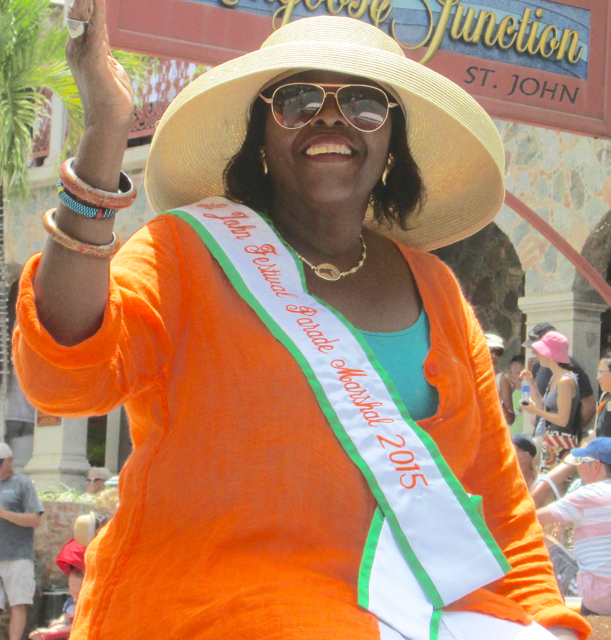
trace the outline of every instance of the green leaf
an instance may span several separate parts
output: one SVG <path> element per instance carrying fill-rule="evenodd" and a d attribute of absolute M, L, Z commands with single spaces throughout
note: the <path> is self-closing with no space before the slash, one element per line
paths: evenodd
<path fill-rule="evenodd" d="M 63 26 L 62 10 L 52 8 L 48 0 L 0 0 L 0 185 L 4 186 L 5 195 L 25 198 L 29 195 L 28 166 L 37 119 L 45 116 L 44 109 L 49 100 L 42 90 L 51 90 L 65 105 L 68 117 L 68 130 L 62 156 L 75 153 L 84 129 L 83 110 L 77 89 L 65 59 L 66 32 Z M 131 53 L 112 51 L 133 80 L 137 95 L 145 84 L 151 68 L 148 57 Z"/>

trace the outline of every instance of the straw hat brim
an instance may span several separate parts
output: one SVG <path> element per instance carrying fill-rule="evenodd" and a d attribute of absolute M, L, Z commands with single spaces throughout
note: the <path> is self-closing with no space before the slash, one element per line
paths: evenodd
<path fill-rule="evenodd" d="M 225 193 L 222 176 L 226 163 L 240 148 L 245 136 L 251 105 L 261 89 L 275 78 L 288 72 L 317 69 L 361 76 L 379 83 L 399 99 L 407 116 L 409 146 L 422 175 L 428 197 L 423 210 L 409 219 L 407 232 L 395 227 L 388 229 L 394 238 L 407 245 L 429 250 L 457 241 L 474 233 L 490 222 L 501 208 L 504 198 L 504 152 L 498 132 L 486 112 L 459 86 L 437 73 L 396 53 L 361 44 L 313 40 L 281 43 L 258 50 L 215 67 L 192 82 L 172 102 L 160 122 L 153 140 L 145 172 L 145 189 L 153 209 L 159 212 L 186 205 L 207 197 Z"/>

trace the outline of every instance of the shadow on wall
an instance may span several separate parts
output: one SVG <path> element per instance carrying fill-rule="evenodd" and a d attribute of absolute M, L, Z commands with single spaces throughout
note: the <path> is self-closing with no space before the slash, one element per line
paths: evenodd
<path fill-rule="evenodd" d="M 611 284 L 611 210 L 605 214 L 589 235 L 580 254 Z M 580 300 L 601 303 L 602 299 L 581 274 L 577 272 L 573 281 L 572 291 Z M 611 308 L 601 314 L 601 327 L 600 350 L 602 352 L 611 347 Z M 588 348 L 596 346 L 588 344 Z"/>
<path fill-rule="evenodd" d="M 524 295 L 525 274 L 515 248 L 506 234 L 493 222 L 471 237 L 432 252 L 436 255 L 452 269 L 459 281 L 466 297 L 472 305 L 479 321 L 485 331 L 498 334 L 505 340 L 506 352 L 500 366 L 507 367 L 512 356 L 520 353 L 523 319 L 517 300 Z"/>

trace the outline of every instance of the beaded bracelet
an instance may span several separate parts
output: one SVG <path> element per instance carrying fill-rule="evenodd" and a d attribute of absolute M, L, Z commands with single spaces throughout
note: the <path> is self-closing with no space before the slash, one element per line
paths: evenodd
<path fill-rule="evenodd" d="M 43 215 L 43 224 L 45 229 L 52 239 L 59 244 L 71 250 L 76 251 L 84 255 L 103 258 L 111 257 L 117 253 L 121 244 L 117 236 L 113 231 L 113 239 L 111 243 L 103 245 L 96 245 L 83 242 L 76 239 L 70 236 L 57 227 L 54 217 L 57 208 L 53 208 L 46 211 Z"/>
<path fill-rule="evenodd" d="M 64 186 L 72 195 L 93 207 L 107 209 L 112 209 L 116 210 L 126 208 L 132 205 L 137 195 L 137 190 L 133 183 L 127 174 L 122 171 L 120 172 L 119 189 L 118 193 L 110 192 L 95 188 L 89 185 L 76 176 L 73 169 L 74 158 L 70 158 L 63 162 L 60 168 L 60 179 Z"/>
<path fill-rule="evenodd" d="M 106 219 L 113 216 L 117 213 L 118 209 L 106 209 L 87 206 L 75 200 L 59 180 L 56 186 L 57 193 L 61 202 L 72 211 L 80 215 L 90 219 Z"/>

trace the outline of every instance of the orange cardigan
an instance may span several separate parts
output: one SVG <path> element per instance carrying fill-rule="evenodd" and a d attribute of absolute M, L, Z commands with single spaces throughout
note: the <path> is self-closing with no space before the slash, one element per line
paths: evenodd
<path fill-rule="evenodd" d="M 13 359 L 27 397 L 44 412 L 73 417 L 105 413 L 125 403 L 135 449 L 120 477 L 121 506 L 109 526 L 91 543 L 86 556 L 87 573 L 71 638 L 75 640 L 160 639 L 221 640 L 248 636 L 257 640 L 318 638 L 326 640 L 380 640 L 376 619 L 356 605 L 357 574 L 375 502 L 366 482 L 336 440 L 299 366 L 241 299 L 191 227 L 173 216 L 160 216 L 133 236 L 111 263 L 110 296 L 101 330 L 87 341 L 70 348 L 56 344 L 38 322 L 31 281 L 40 257 L 31 258 L 23 272 Z M 522 479 L 502 416 L 487 348 L 479 326 L 451 272 L 434 256 L 411 249 L 402 249 L 418 285 L 430 321 L 432 346 L 425 363 L 425 378 L 439 390 L 440 404 L 437 415 L 420 423 L 430 434 L 467 491 L 482 496 L 486 521 L 513 568 L 506 577 L 452 605 L 452 609 L 479 611 L 510 620 L 572 627 L 583 640 L 589 635 L 589 624 L 562 605 L 528 491 Z"/>

